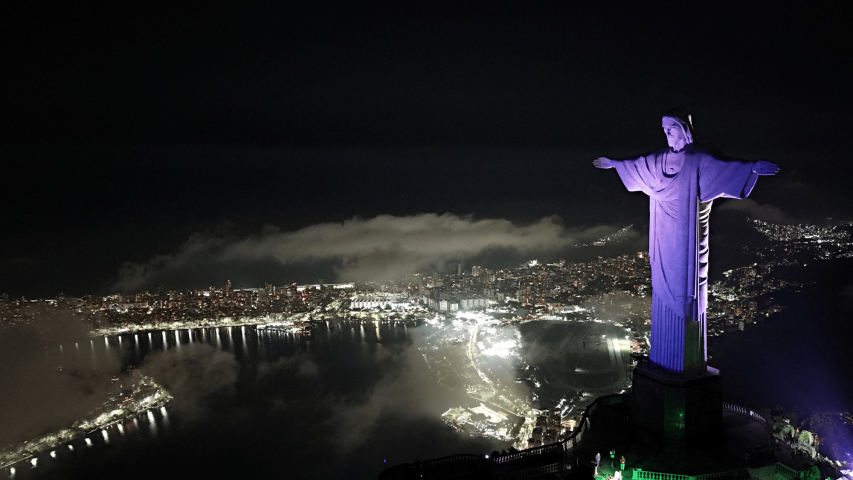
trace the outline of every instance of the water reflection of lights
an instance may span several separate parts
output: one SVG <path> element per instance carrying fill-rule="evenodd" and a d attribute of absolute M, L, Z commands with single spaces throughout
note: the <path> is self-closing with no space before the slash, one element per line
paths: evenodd
<path fill-rule="evenodd" d="M 155 419 L 155 418 L 150 410 L 147 412 L 147 416 L 149 420 L 149 427 L 152 433 L 152 434 L 156 435 L 157 433 L 157 427 Z"/>
<path fill-rule="evenodd" d="M 85 442 L 87 446 L 88 447 L 92 447 L 93 443 L 92 443 L 91 439 L 87 438 L 86 437 Z"/>
<path fill-rule="evenodd" d="M 56 458 L 56 452 L 51 450 L 50 455 L 52 458 Z"/>

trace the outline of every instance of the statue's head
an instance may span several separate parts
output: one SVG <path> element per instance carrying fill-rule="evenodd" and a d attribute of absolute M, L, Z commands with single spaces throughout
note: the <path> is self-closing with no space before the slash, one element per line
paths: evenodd
<path fill-rule="evenodd" d="M 662 127 L 666 136 L 668 145 L 674 150 L 679 151 L 685 146 L 693 143 L 693 132 L 692 119 L 688 109 L 681 107 L 676 107 L 671 109 L 662 116 Z"/>

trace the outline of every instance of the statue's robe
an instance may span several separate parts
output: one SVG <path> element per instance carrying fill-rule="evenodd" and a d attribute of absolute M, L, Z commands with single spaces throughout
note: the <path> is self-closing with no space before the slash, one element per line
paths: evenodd
<path fill-rule="evenodd" d="M 707 321 L 706 316 L 708 261 L 708 218 L 713 200 L 720 197 L 742 199 L 749 195 L 757 179 L 757 174 L 752 171 L 755 164 L 725 159 L 707 149 L 691 144 L 677 153 L 668 147 L 634 159 L 615 162 L 618 174 L 629 191 L 642 191 L 650 197 L 649 257 L 652 270 L 651 362 L 673 372 L 698 375 L 706 370 L 707 354 Z M 673 176 L 663 170 L 683 159 L 681 169 Z"/>

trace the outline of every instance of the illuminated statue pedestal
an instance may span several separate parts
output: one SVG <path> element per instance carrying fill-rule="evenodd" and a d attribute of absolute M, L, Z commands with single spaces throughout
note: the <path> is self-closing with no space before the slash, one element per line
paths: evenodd
<path fill-rule="evenodd" d="M 649 363 L 641 363 L 634 369 L 631 410 L 631 420 L 643 440 L 656 443 L 658 447 L 668 451 L 687 451 L 699 447 L 719 444 L 724 441 L 724 432 L 722 420 L 722 391 L 718 370 L 708 367 L 706 373 L 687 377 L 674 373 L 668 372 L 662 368 Z"/>

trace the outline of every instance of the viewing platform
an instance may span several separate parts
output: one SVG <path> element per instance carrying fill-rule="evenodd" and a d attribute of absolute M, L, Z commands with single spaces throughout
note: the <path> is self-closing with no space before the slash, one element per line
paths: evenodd
<path fill-rule="evenodd" d="M 665 452 L 653 444 L 640 439 L 630 421 L 631 396 L 618 394 L 599 398 L 587 408 L 578 426 L 571 436 L 559 442 L 492 458 L 483 455 L 461 454 L 391 467 L 379 474 L 379 480 L 426 478 L 493 479 L 567 478 L 603 480 L 620 471 L 624 480 L 706 480 L 732 478 L 760 478 L 764 480 L 792 480 L 799 477 L 799 472 L 777 462 L 777 451 L 771 424 L 758 411 L 724 402 L 722 416 L 725 442 L 683 452 Z M 601 461 L 596 476 L 595 459 L 597 453 L 601 453 Z M 620 459 L 625 456 L 626 468 L 620 470 Z M 615 450 L 615 457 L 611 463 L 610 450 Z"/>

